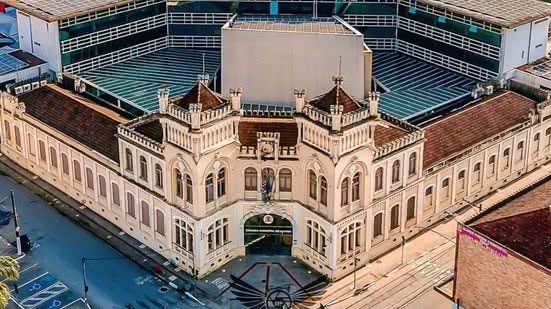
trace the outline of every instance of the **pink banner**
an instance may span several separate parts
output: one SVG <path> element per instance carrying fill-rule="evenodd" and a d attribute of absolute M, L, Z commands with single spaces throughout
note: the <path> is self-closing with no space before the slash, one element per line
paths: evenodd
<path fill-rule="evenodd" d="M 508 251 L 504 248 L 479 235 L 473 231 L 463 226 L 459 225 L 457 231 L 458 235 L 477 242 L 484 248 L 495 254 L 499 256 L 504 257 L 508 256 Z"/>

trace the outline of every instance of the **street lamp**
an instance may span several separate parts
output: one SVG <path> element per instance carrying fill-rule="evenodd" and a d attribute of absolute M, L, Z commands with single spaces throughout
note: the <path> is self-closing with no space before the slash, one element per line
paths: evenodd
<path fill-rule="evenodd" d="M 11 190 L 11 198 L 13 214 L 15 230 L 16 238 L 17 255 L 20 256 L 22 255 L 22 250 L 20 232 L 20 228 L 18 224 L 18 218 L 15 203 L 14 192 L 15 191 Z"/>
<path fill-rule="evenodd" d="M 480 214 L 482 211 L 482 203 L 477 204 L 477 205 L 472 203 L 472 202 L 469 201 L 464 198 L 461 200 L 463 201 L 471 207 L 474 208 L 476 208 Z"/>

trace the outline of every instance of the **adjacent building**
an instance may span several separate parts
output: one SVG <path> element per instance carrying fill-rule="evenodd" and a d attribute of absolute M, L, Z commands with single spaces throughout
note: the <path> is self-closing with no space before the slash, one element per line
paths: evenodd
<path fill-rule="evenodd" d="M 551 240 L 551 213 L 549 193 L 551 181 L 547 180 L 513 197 L 509 201 L 496 205 L 494 210 L 466 225 L 459 225 L 457 233 L 457 247 L 453 299 L 461 308 L 547 308 L 551 303 L 551 296 L 549 292 L 551 285 L 551 251 L 549 247 Z"/>

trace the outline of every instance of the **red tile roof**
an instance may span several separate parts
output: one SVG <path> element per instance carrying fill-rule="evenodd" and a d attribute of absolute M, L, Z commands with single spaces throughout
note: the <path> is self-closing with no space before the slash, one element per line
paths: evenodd
<path fill-rule="evenodd" d="M 154 119 L 156 120 L 149 121 L 139 125 L 133 129 L 135 130 L 135 131 L 144 135 L 145 136 L 150 138 L 157 142 L 162 143 L 163 139 L 163 129 L 159 119 Z"/>
<path fill-rule="evenodd" d="M 280 132 L 280 146 L 294 146 L 297 144 L 298 132 L 298 127 L 294 119 L 288 118 L 242 118 L 239 124 L 239 139 L 242 145 L 249 146 L 257 146 L 257 132 Z"/>
<path fill-rule="evenodd" d="M 424 167 L 427 168 L 433 164 L 493 136 L 526 120 L 530 110 L 535 109 L 535 102 L 519 94 L 509 91 L 502 90 L 491 96 L 483 99 L 483 101 L 424 127 L 426 141 L 424 147 Z"/>
<path fill-rule="evenodd" d="M 393 141 L 409 133 L 405 130 L 387 123 L 384 124 L 388 127 L 378 126 L 375 128 L 374 137 L 375 146 L 378 147 Z"/>
<path fill-rule="evenodd" d="M 309 102 L 312 105 L 325 112 L 330 113 L 330 105 L 343 105 L 343 113 L 348 113 L 360 109 L 361 107 L 356 101 L 355 99 L 348 95 L 340 85 L 335 85 L 333 89 L 324 95 Z"/>
<path fill-rule="evenodd" d="M 188 93 L 181 98 L 176 101 L 176 105 L 189 110 L 189 104 L 202 104 L 201 110 L 204 111 L 221 107 L 228 103 L 228 100 L 210 90 L 204 83 L 199 81 Z"/>
<path fill-rule="evenodd" d="M 470 227 L 481 233 L 537 263 L 551 270 L 551 207 L 544 205 L 535 200 L 533 202 L 545 207 L 538 210 L 478 224 Z"/>
<path fill-rule="evenodd" d="M 122 123 L 49 86 L 45 86 L 19 96 L 19 101 L 25 103 L 26 113 L 58 131 L 118 162 L 119 161 L 118 140 L 116 136 L 117 132 L 117 126 Z"/>

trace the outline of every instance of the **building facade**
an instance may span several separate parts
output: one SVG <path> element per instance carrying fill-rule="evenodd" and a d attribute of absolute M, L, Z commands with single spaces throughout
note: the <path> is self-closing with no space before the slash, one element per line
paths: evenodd
<path fill-rule="evenodd" d="M 551 209 L 546 205 L 540 203 L 541 192 L 527 192 L 520 199 L 539 205 L 540 209 L 521 213 L 479 223 L 471 224 L 469 226 L 459 225 L 457 233 L 457 246 L 454 285 L 454 301 L 461 308 L 467 309 L 472 308 L 547 308 L 551 302 L 551 297 L 548 292 L 551 285 L 551 272 L 550 268 L 551 254 L 545 248 L 549 242 L 550 236 L 548 232 L 551 227 Z M 549 189 L 549 183 L 538 186 L 537 191 L 542 188 Z"/>
<path fill-rule="evenodd" d="M 400 244 L 401 236 L 409 238 L 454 210 L 496 189 L 549 160 L 551 152 L 551 108 L 546 96 L 536 90 L 525 91 L 517 84 L 508 89 L 479 88 L 471 105 L 422 127 L 413 126 L 378 111 L 378 94 L 374 93 L 366 100 L 359 100 L 348 95 L 341 86 L 343 77 L 336 77 L 334 87 L 324 94 L 310 97 L 301 90 L 295 90 L 295 112 L 253 112 L 240 110 L 242 89 L 233 89 L 230 96 L 222 96 L 209 89 L 206 80 L 199 81 L 185 96 L 171 97 L 166 89 L 159 91 L 160 111 L 130 121 L 83 98 L 51 84 L 17 96 L 7 93 L 1 95 L 2 153 L 104 217 L 141 242 L 162 254 L 186 271 L 200 277 L 216 269 L 237 256 L 277 249 L 297 257 L 331 279 L 337 279 L 353 271 L 356 258 L 360 267 Z M 531 93 L 531 99 L 514 91 Z"/>

